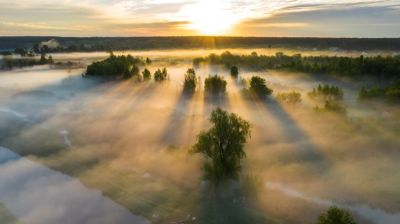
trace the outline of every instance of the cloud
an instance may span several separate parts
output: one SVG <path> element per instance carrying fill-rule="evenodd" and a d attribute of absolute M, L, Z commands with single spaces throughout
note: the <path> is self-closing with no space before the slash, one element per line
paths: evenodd
<path fill-rule="evenodd" d="M 392 24 L 398 18 L 399 4 L 396 0 L 383 1 L 377 0 L 368 0 L 364 1 L 354 0 L 273 0 L 269 1 L 255 0 L 244 1 L 238 0 L 215 1 L 195 0 L 184 1 L 180 0 L 84 0 L 80 1 L 74 0 L 60 0 L 56 2 L 48 0 L 38 1 L 23 0 L 16 2 L 0 0 L 0 21 L 2 21 L 0 35 L 57 35 L 80 36 L 159 35 L 189 35 L 194 33 L 183 26 L 172 24 L 190 20 L 190 16 L 185 9 L 195 7 L 200 4 L 209 4 L 211 8 L 217 3 L 223 6 L 222 11 L 227 15 L 232 15 L 231 19 L 235 19 L 240 29 L 227 29 L 225 35 L 274 35 L 274 33 L 261 28 L 276 28 L 275 33 L 292 36 L 325 36 L 329 35 L 342 36 L 373 36 L 377 35 L 390 36 L 400 36 L 393 30 L 398 27 Z M 351 24 L 360 24 L 360 17 L 375 26 L 368 26 L 367 30 L 363 30 L 352 27 L 341 32 L 338 28 L 344 22 Z M 257 21 L 265 20 L 273 20 L 278 18 L 291 21 L 268 21 L 269 24 L 261 24 L 255 25 Z M 370 17 L 368 9 L 380 9 L 378 17 Z M 124 26 L 132 23 L 132 27 L 124 28 L 119 31 L 114 29 L 110 31 L 109 26 Z M 322 21 L 334 24 L 332 31 L 327 27 L 321 25 Z M 197 14 L 207 16 L 207 7 L 203 7 Z M 309 34 L 299 28 L 314 27 Z M 15 29 L 8 28 L 15 23 Z M 343 19 L 338 18 L 343 13 Z M 372 18 L 381 21 L 371 21 Z M 384 26 L 379 28 L 378 24 Z"/>

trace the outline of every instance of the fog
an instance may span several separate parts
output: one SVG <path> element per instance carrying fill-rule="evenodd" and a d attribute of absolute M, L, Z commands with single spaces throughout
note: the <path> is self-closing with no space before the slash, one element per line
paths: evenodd
<path fill-rule="evenodd" d="M 134 223 L 147 220 L 153 223 L 186 222 L 203 223 L 314 223 L 321 212 L 334 205 L 348 209 L 359 223 L 393 224 L 400 218 L 400 176 L 397 172 L 400 168 L 399 107 L 381 104 L 362 104 L 356 101 L 360 83 L 332 78 L 324 78 L 303 74 L 273 71 L 253 72 L 240 69 L 241 77 L 246 78 L 256 74 L 265 78 L 275 93 L 265 102 L 244 97 L 241 91 L 242 86 L 230 78 L 228 69 L 217 66 L 196 68 L 202 82 L 210 74 L 223 75 L 228 82 L 226 97 L 217 101 L 205 97 L 202 84 L 191 98 L 182 94 L 183 75 L 191 65 L 190 57 L 209 54 L 209 50 L 194 52 L 174 50 L 137 52 L 133 54 L 152 58 L 154 63 L 148 68 L 153 72 L 160 67 L 167 67 L 171 80 L 160 83 L 130 80 L 105 82 L 81 77 L 83 69 L 63 70 L 44 66 L 0 72 L 0 145 L 16 153 L 12 163 L 0 156 L 0 182 L 3 186 L 3 177 L 14 179 L 0 188 L 0 201 L 14 217 L 26 223 L 43 223 L 37 217 L 64 222 L 65 213 L 78 219 L 87 212 L 96 216 L 85 216 L 91 223 L 107 217 L 124 217 L 111 222 L 119 223 L 128 218 Z M 215 197 L 208 182 L 203 177 L 201 156 L 188 153 L 199 132 L 209 127 L 208 116 L 216 106 L 238 114 L 252 124 L 252 135 L 245 148 L 247 154 L 239 181 L 229 184 L 221 197 Z M 334 84 L 343 87 L 348 114 L 344 115 L 314 112 L 313 108 L 316 103 L 307 97 L 307 92 L 320 83 Z M 54 54 L 54 60 L 83 60 L 85 64 L 108 55 L 104 53 Z M 288 105 L 277 102 L 274 96 L 279 92 L 286 92 L 292 90 L 301 92 L 303 101 L 298 105 Z M 28 178 L 36 169 L 43 170 Z M 74 209 L 65 211 L 64 204 Z M 80 206 L 88 207 L 88 211 L 82 210 Z"/>

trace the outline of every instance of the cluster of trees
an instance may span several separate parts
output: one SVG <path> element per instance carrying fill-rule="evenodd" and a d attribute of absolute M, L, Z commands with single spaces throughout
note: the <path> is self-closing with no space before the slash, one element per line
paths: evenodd
<path fill-rule="evenodd" d="M 357 57 L 335 56 L 303 56 L 300 54 L 289 56 L 279 52 L 272 56 L 260 55 L 254 52 L 249 55 L 234 55 L 227 51 L 219 55 L 215 54 L 211 54 L 206 57 L 201 57 L 193 59 L 194 66 L 198 66 L 203 63 L 218 64 L 222 64 L 229 67 L 236 65 L 255 70 L 274 69 L 282 69 L 286 70 L 310 73 L 331 74 L 353 77 L 364 75 L 369 76 L 373 76 L 379 78 L 392 78 L 400 76 L 400 56 L 379 56 L 367 57 L 361 56 Z"/>
<path fill-rule="evenodd" d="M 282 93 L 278 93 L 276 97 L 277 100 L 284 103 L 291 104 L 297 104 L 301 102 L 302 101 L 301 97 L 301 93 L 295 91 L 291 91 L 291 92 Z"/>
<path fill-rule="evenodd" d="M 193 68 L 189 68 L 185 74 L 184 82 L 184 86 L 183 89 L 184 93 L 188 94 L 192 94 L 195 92 L 197 84 L 197 79 L 195 71 Z"/>
<path fill-rule="evenodd" d="M 206 162 L 204 166 L 206 177 L 215 183 L 230 178 L 236 178 L 241 168 L 242 159 L 246 156 L 244 149 L 244 145 L 249 137 L 251 132 L 250 123 L 233 113 L 229 113 L 217 107 L 211 114 L 209 119 L 213 126 L 208 131 L 203 131 L 198 135 L 196 144 L 192 148 L 192 153 L 200 153 L 206 158 Z"/>
<path fill-rule="evenodd" d="M 157 69 L 154 74 L 154 79 L 156 82 L 160 82 L 165 80 L 169 78 L 168 73 L 166 68 L 161 69 L 163 70 L 159 69 Z"/>
<path fill-rule="evenodd" d="M 140 58 L 134 57 L 130 55 L 124 56 L 126 55 L 116 56 L 111 52 L 109 57 L 102 61 L 95 62 L 88 66 L 85 75 L 88 76 L 96 76 L 110 78 L 121 78 L 121 77 L 126 79 L 139 74 L 139 70 L 138 65 L 144 63 Z"/>
<path fill-rule="evenodd" d="M 0 68 L 3 70 L 6 70 L 16 68 L 28 67 L 36 65 L 54 64 L 54 61 L 51 55 L 50 54 L 47 58 L 46 55 L 47 54 L 42 53 L 40 59 L 38 60 L 34 58 L 7 58 L 7 57 L 3 59 L 3 62 Z"/>
<path fill-rule="evenodd" d="M 204 83 L 205 85 L 205 91 L 213 95 L 220 95 L 225 93 L 226 89 L 227 82 L 225 81 L 223 77 L 216 75 L 214 76 L 210 76 L 206 78 Z"/>
<path fill-rule="evenodd" d="M 342 100 L 343 98 L 343 90 L 337 86 L 325 84 L 323 85 L 321 85 L 320 84 L 310 92 L 308 93 L 309 97 L 313 99 L 332 100 Z"/>
<path fill-rule="evenodd" d="M 387 87 L 373 87 L 368 89 L 364 87 L 361 88 L 359 92 L 358 98 L 359 100 L 376 99 L 382 99 L 390 101 L 400 101 L 400 81 L 398 81 Z"/>

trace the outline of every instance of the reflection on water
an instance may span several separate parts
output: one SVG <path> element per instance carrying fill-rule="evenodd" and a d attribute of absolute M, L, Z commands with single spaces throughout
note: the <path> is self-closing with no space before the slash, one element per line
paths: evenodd
<path fill-rule="evenodd" d="M 0 147 L 0 202 L 6 206 L 8 210 L 24 223 L 40 224 L 67 223 L 91 223 L 95 224 L 100 223 L 149 223 L 143 218 L 132 214 L 126 209 L 115 203 L 102 195 L 100 191 L 88 189 L 75 179 L 50 169 L 24 158 L 22 158 L 7 148 Z"/>

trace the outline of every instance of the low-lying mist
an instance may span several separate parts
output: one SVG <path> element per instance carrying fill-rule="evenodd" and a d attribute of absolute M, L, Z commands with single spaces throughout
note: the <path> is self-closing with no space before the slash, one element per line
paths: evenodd
<path fill-rule="evenodd" d="M 372 106 L 357 102 L 358 83 L 335 79 L 323 79 L 305 74 L 289 73 L 272 71 L 254 72 L 240 68 L 241 79 L 256 75 L 263 76 L 274 92 L 270 98 L 264 101 L 243 97 L 242 86 L 230 77 L 228 68 L 215 66 L 195 68 L 202 83 L 209 74 L 222 74 L 228 83 L 226 96 L 216 102 L 205 97 L 203 82 L 191 98 L 182 93 L 183 78 L 186 71 L 191 65 L 191 60 L 174 60 L 185 54 L 177 50 L 161 56 L 159 52 L 149 52 L 141 56 L 160 58 L 147 68 L 153 73 L 157 68 L 166 67 L 170 76 L 169 80 L 160 83 L 131 80 L 105 82 L 100 80 L 81 77 L 82 69 L 68 70 L 37 67 L 0 73 L 0 145 L 49 168 L 76 178 L 87 187 L 99 190 L 106 196 L 135 214 L 155 223 L 181 222 L 186 223 L 314 223 L 318 216 L 332 204 L 349 210 L 359 223 L 393 224 L 400 219 L 400 175 L 396 172 L 400 169 L 399 108 L 386 105 Z M 198 133 L 210 126 L 208 119 L 210 112 L 217 107 L 236 113 L 253 125 L 251 138 L 244 148 L 247 154 L 239 182 L 231 184 L 224 193 L 226 197 L 214 198 L 207 181 L 203 179 L 202 157 L 188 153 Z M 317 103 L 307 97 L 307 92 L 320 83 L 338 84 L 344 91 L 344 103 L 349 111 L 346 115 L 316 112 L 313 108 Z M 302 94 L 302 103 L 295 105 L 290 105 L 278 102 L 275 98 L 277 93 L 295 90 Z M 19 207 L 10 199 L 0 201 L 12 213 L 29 207 Z M 0 182 L 0 196 L 11 190 L 2 188 Z M 18 218 L 24 217 L 17 213 L 13 214 Z M 69 60 L 65 54 L 61 60 Z M 27 196 L 30 188 L 26 186 Z M 58 197 L 69 197 L 65 194 Z"/>

